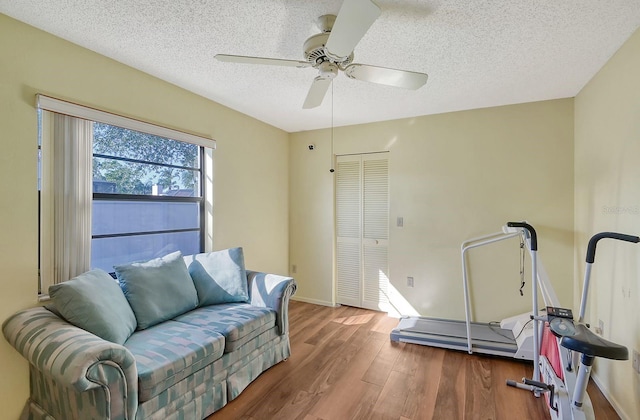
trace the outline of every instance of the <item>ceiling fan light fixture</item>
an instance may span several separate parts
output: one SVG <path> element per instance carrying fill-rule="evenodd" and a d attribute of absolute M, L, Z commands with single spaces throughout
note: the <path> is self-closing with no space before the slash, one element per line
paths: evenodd
<path fill-rule="evenodd" d="M 335 78 L 338 74 L 338 67 L 335 63 L 328 61 L 323 61 L 318 67 L 319 72 L 319 76 L 323 78 L 331 79 Z"/>

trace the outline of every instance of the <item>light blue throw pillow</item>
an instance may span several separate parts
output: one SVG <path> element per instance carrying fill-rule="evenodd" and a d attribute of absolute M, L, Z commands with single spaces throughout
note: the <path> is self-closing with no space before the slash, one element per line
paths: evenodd
<path fill-rule="evenodd" d="M 108 341 L 116 343 L 123 344 L 136 328 L 136 318 L 131 308 L 117 282 L 107 273 L 101 270 L 92 270 L 70 280 L 59 284 L 49 286 L 49 294 L 52 299 L 56 309 L 64 319 L 78 327 L 90 332 Z"/>
<path fill-rule="evenodd" d="M 144 262 L 137 262 L 125 265 L 113 266 L 123 291 L 136 317 L 138 329 L 145 329 L 161 322 L 179 315 L 197 307 L 198 303 L 198 296 L 180 251 L 176 251 L 163 257 Z"/>
<path fill-rule="evenodd" d="M 225 250 L 201 254 L 185 257 L 193 282 L 197 291 L 200 306 L 224 303 L 243 302 L 248 302 L 249 298 L 246 273 L 242 248 L 238 247 Z"/>

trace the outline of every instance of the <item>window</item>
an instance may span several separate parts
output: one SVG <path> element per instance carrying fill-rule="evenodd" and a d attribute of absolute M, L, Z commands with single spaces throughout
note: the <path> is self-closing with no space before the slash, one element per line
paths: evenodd
<path fill-rule="evenodd" d="M 157 257 L 179 250 L 186 255 L 201 252 L 211 248 L 211 177 L 213 141 L 45 97 L 39 96 L 38 187 L 40 207 L 40 271 L 39 294 L 46 294 L 50 284 L 67 280 L 89 269 L 99 268 L 112 273 L 114 265 Z"/>
<path fill-rule="evenodd" d="M 127 261 L 150 259 L 179 249 L 185 255 L 201 252 L 204 247 L 204 230 L 202 214 L 204 207 L 200 186 L 202 182 L 201 159 L 202 147 L 196 145 L 100 123 L 94 123 L 93 127 L 92 214 L 91 268 L 98 268 L 111 272 L 113 266 Z"/>

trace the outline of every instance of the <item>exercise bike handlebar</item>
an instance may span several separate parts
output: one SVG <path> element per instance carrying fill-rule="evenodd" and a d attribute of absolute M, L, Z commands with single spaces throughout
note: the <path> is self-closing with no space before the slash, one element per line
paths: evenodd
<path fill-rule="evenodd" d="M 592 264 L 594 263 L 595 259 L 596 248 L 597 242 L 601 239 L 607 238 L 636 243 L 640 242 L 640 237 L 612 232 L 602 232 L 595 235 L 589 240 L 586 257 L 586 262 Z"/>
<path fill-rule="evenodd" d="M 614 232 L 602 232 L 592 236 L 589 241 L 586 256 L 586 260 L 585 273 L 584 277 L 578 322 L 580 323 L 584 322 L 586 310 L 589 286 L 590 282 L 591 268 L 595 260 L 596 247 L 599 240 L 606 238 L 619 240 L 634 243 L 640 242 L 640 238 L 637 236 L 628 235 Z"/>
<path fill-rule="evenodd" d="M 531 238 L 531 251 L 537 251 L 537 235 L 535 230 L 532 226 L 527 223 L 523 222 L 507 222 L 507 226 L 509 227 L 520 228 L 526 229 L 529 233 Z"/>

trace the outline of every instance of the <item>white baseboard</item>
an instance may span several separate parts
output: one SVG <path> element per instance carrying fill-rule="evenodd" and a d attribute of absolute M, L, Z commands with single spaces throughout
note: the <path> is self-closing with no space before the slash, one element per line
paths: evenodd
<path fill-rule="evenodd" d="M 324 306 L 333 307 L 337 306 L 330 302 L 314 299 L 295 295 L 291 297 L 292 300 L 319 305 Z"/>
<path fill-rule="evenodd" d="M 628 416 L 620 406 L 616 399 L 612 397 L 608 389 L 604 385 L 602 381 L 595 375 L 593 371 L 591 377 L 604 396 L 609 402 L 618 415 L 623 420 L 631 420 L 631 417 Z"/>

